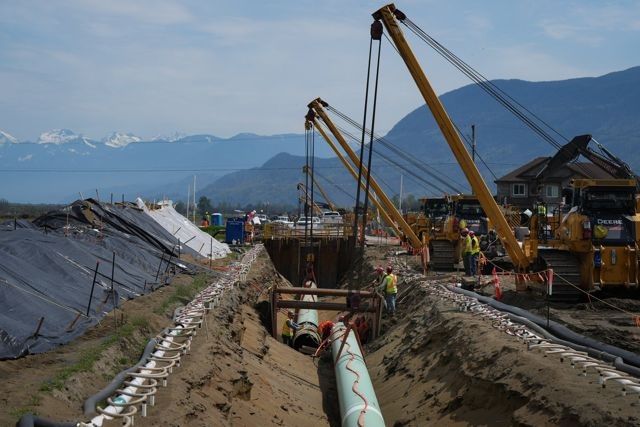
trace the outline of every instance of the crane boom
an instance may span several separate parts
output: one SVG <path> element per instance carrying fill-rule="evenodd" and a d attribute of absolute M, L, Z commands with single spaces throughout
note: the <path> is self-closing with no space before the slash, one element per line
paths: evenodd
<path fill-rule="evenodd" d="M 411 245 L 414 249 L 421 249 L 423 245 L 422 241 L 416 236 L 414 232 L 397 210 L 391 201 L 384 192 L 372 176 L 370 179 L 370 186 L 378 197 L 382 206 L 377 205 L 384 217 L 386 215 L 385 221 L 392 225 L 395 221 L 404 234 L 408 238 Z M 318 97 L 307 106 L 325 123 L 343 149 L 347 154 L 354 165 L 358 165 L 359 161 L 358 157 L 348 144 L 344 137 L 335 125 L 327 115 L 322 104 L 328 105 Z M 363 174 L 367 174 L 366 168 L 362 165 Z M 375 203 L 376 198 L 372 198 Z M 360 185 L 364 184 L 361 181 Z M 323 135 L 328 140 L 327 137 Z"/>
<path fill-rule="evenodd" d="M 306 204 L 307 206 L 311 206 L 318 216 L 321 216 L 323 212 L 319 205 L 314 200 L 312 204 L 311 205 L 308 201 L 312 200 L 312 199 L 307 190 L 306 186 L 302 183 L 298 183 L 297 188 L 297 189 L 303 193 L 303 195 L 299 197 L 299 201 Z"/>
<path fill-rule="evenodd" d="M 315 127 L 333 150 L 341 161 L 347 170 L 357 182 L 358 180 L 358 175 L 348 161 L 347 161 L 317 120 L 313 119 L 313 123 Z M 397 237 L 401 236 L 401 231 L 386 212 L 383 206 L 379 203 L 377 199 L 372 197 L 371 192 L 369 192 L 369 196 L 380 213 L 386 223 L 393 229 Z M 361 181 L 360 185 L 363 190 L 366 190 L 365 183 Z"/>
<path fill-rule="evenodd" d="M 506 219 L 497 204 L 455 129 L 454 125 L 436 94 L 408 44 L 396 20 L 403 20 L 406 16 L 394 7 L 393 3 L 381 8 L 373 14 L 373 18 L 377 21 L 381 20 L 399 52 L 441 131 L 481 204 L 496 230 L 515 267 L 521 270 L 525 269 L 530 265 L 530 260 L 518 243 Z"/>
<path fill-rule="evenodd" d="M 303 168 L 303 172 L 307 174 L 312 180 L 316 188 L 320 191 L 331 211 L 335 211 L 336 209 L 335 205 L 332 202 L 323 189 L 319 184 L 315 178 L 314 174 L 312 173 L 310 168 L 306 165 L 304 165 Z"/>

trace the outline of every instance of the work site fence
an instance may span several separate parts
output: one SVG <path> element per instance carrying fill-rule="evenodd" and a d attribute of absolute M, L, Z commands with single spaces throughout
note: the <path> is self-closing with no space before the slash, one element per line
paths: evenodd
<path fill-rule="evenodd" d="M 314 224 L 313 228 L 309 227 L 296 226 L 292 226 L 284 224 L 270 223 L 264 225 L 263 239 L 276 239 L 299 238 L 312 235 L 321 238 L 347 238 L 353 234 L 353 229 L 352 225 L 342 224 L 332 224 L 328 223 Z"/>
<path fill-rule="evenodd" d="M 134 417 L 138 414 L 146 418 L 148 409 L 156 404 L 155 397 L 159 387 L 169 387 L 168 379 L 175 369 L 179 367 L 190 350 L 192 341 L 196 336 L 199 329 L 206 326 L 206 315 L 217 306 L 224 295 L 240 283 L 245 281 L 252 265 L 264 247 L 256 244 L 215 281 L 202 291 L 187 305 L 176 311 L 173 321 L 174 325 L 167 328 L 149 343 L 139 363 L 117 375 L 105 389 L 85 401 L 84 412 L 86 416 L 96 415 L 90 421 L 69 424 L 82 427 L 92 427 L 101 426 L 111 420 L 121 420 L 122 426 L 130 426 L 134 424 Z M 100 401 L 106 401 L 107 407 L 97 406 Z"/>

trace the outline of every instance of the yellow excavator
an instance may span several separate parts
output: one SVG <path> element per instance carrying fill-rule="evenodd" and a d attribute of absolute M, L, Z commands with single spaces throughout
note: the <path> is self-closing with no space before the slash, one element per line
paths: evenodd
<path fill-rule="evenodd" d="M 383 25 L 410 73 L 448 144 L 492 225 L 517 272 L 527 273 L 544 268 L 552 268 L 559 273 L 553 283 L 552 297 L 557 300 L 573 301 L 580 295 L 580 291 L 590 291 L 600 287 L 638 287 L 638 243 L 640 239 L 640 219 L 637 213 L 634 193 L 627 191 L 635 186 L 633 180 L 618 179 L 606 182 L 583 181 L 574 183 L 574 196 L 571 210 L 562 221 L 549 248 L 538 247 L 538 235 L 534 232 L 520 244 L 516 239 L 507 219 L 494 199 L 462 141 L 453 124 L 408 44 L 398 24 L 408 18 L 392 4 L 388 4 L 373 13 L 374 25 Z M 517 288 L 522 291 L 530 285 L 525 280 L 528 275 L 517 275 Z M 613 202 L 603 199 L 613 197 Z"/>

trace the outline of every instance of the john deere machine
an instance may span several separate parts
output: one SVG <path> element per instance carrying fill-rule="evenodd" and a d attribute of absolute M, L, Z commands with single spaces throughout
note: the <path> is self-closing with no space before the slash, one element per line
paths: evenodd
<path fill-rule="evenodd" d="M 552 232 L 552 238 L 539 247 L 538 253 L 542 267 L 553 266 L 555 272 L 565 280 L 578 284 L 585 290 L 607 289 L 638 286 L 638 242 L 640 238 L 640 217 L 637 206 L 638 179 L 628 165 L 596 142 L 599 152 L 587 147 L 592 140 L 591 135 L 582 135 L 574 138 L 560 149 L 548 162 L 538 174 L 537 178 L 539 182 L 552 171 L 582 155 L 615 178 L 609 179 L 574 179 L 571 184 L 572 193 L 565 213 L 559 212 L 553 223 L 558 224 Z M 539 229 L 541 224 L 534 222 L 533 229 Z M 574 287 L 567 291 L 579 292 Z"/>
<path fill-rule="evenodd" d="M 551 267 L 556 273 L 553 285 L 553 298 L 560 300 L 574 300 L 584 291 L 588 292 L 598 288 L 638 287 L 638 243 L 640 239 L 639 217 L 637 213 L 635 174 L 628 175 L 622 162 L 613 161 L 615 173 L 627 173 L 610 180 L 576 180 L 573 184 L 573 196 L 569 212 L 557 221 L 559 225 L 545 247 L 539 247 L 537 233 L 531 233 L 531 237 L 519 244 L 506 217 L 497 204 L 463 143 L 456 129 L 404 37 L 400 24 L 404 25 L 423 39 L 428 39 L 422 31 L 391 3 L 373 13 L 372 36 L 379 37 L 379 27 L 383 26 L 406 65 L 417 86 L 441 131 L 510 258 L 516 271 L 524 274 L 518 275 L 517 286 L 521 291 L 531 284 L 526 279 L 541 276 L 527 274 Z M 597 157 L 590 151 L 585 149 L 579 152 L 596 164 L 602 160 L 612 160 L 611 156 Z M 470 72 L 474 81 L 478 76 L 474 70 L 449 52 L 449 57 L 455 59 L 459 68 Z M 494 92 L 492 96 L 504 103 L 509 103 L 509 99 Z M 482 80 L 484 90 L 496 89 Z"/>
<path fill-rule="evenodd" d="M 419 215 L 408 216 L 408 222 L 416 235 L 427 244 L 430 252 L 430 265 L 436 269 L 452 269 L 461 259 L 461 246 L 460 231 L 465 228 L 474 231 L 480 240 L 482 251 L 491 252 L 491 256 L 495 255 L 495 245 L 490 245 L 489 226 L 487 217 L 477 197 L 471 195 L 457 194 L 439 198 L 422 198 L 422 209 Z"/>

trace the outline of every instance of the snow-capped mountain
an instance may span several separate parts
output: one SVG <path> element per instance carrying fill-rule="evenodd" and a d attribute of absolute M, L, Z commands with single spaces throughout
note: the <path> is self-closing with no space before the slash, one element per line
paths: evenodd
<path fill-rule="evenodd" d="M 187 134 L 180 132 L 175 131 L 173 134 L 167 135 L 158 135 L 152 138 L 151 141 L 159 141 L 174 142 L 182 139 L 188 136 Z"/>
<path fill-rule="evenodd" d="M 57 144 L 55 145 L 63 144 L 71 142 L 80 141 L 85 143 L 85 144 L 95 148 L 95 145 L 87 138 L 68 129 L 55 129 L 50 131 L 42 133 L 39 137 L 37 143 L 40 144 Z"/>
<path fill-rule="evenodd" d="M 11 143 L 16 144 L 14 143 L 19 143 L 18 139 L 14 137 L 8 133 L 5 132 L 0 130 L 0 144 Z"/>
<path fill-rule="evenodd" d="M 107 137 L 103 138 L 102 141 L 107 146 L 116 148 L 123 147 L 127 146 L 128 144 L 142 141 L 143 139 L 130 133 L 113 132 L 112 134 Z"/>
<path fill-rule="evenodd" d="M 242 168 L 258 167 L 275 154 L 285 152 L 302 155 L 305 151 L 304 135 L 276 135 L 238 139 L 219 138 L 208 134 L 188 135 L 170 143 L 152 143 L 147 139 L 137 142 L 140 138 L 124 132 L 115 132 L 104 138 L 89 139 L 69 130 L 61 130 L 45 132 L 36 142 L 0 144 L 0 170 L 16 169 L 23 173 L 3 174 L 0 189 L 0 197 L 14 202 L 37 203 L 68 201 L 78 197 L 78 193 L 93 194 L 98 188 L 101 195 L 113 193 L 116 198 L 134 198 L 141 195 L 155 198 L 167 195 L 182 197 L 187 186 L 184 182 L 193 183 L 193 176 L 197 175 L 198 185 L 203 188 L 227 172 L 226 165 Z M 324 153 L 317 149 L 316 154 L 320 156 L 329 152 L 328 146 Z M 140 173 L 141 165 L 151 173 Z"/>

